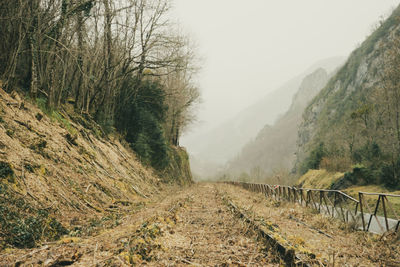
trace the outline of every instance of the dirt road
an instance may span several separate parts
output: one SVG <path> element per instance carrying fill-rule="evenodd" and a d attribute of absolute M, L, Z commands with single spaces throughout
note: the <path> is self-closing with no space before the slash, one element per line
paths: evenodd
<path fill-rule="evenodd" d="M 209 266 L 265 266 L 270 265 L 273 259 L 266 256 L 265 247 L 256 241 L 256 234 L 250 229 L 248 225 L 234 215 L 223 201 L 221 196 L 216 189 L 214 185 L 208 184 L 200 184 L 188 192 L 188 199 L 187 204 L 179 213 L 180 219 L 173 231 L 163 236 L 160 240 L 165 250 L 157 254 L 157 261 L 156 265 L 172 266 L 186 264 Z"/>
<path fill-rule="evenodd" d="M 28 250 L 8 250 L 0 256 L 0 266 L 50 266 L 126 266 L 134 265 L 161 266 L 275 266 L 274 257 L 269 257 L 264 245 L 257 241 L 257 236 L 249 226 L 231 212 L 219 193 L 214 184 L 198 184 L 181 190 L 176 188 L 164 191 L 157 199 L 148 200 L 142 209 L 132 214 L 126 215 L 121 221 L 119 225 L 111 229 L 105 229 L 96 235 L 87 237 L 67 237 L 53 244 L 46 244 L 40 248 Z"/>
<path fill-rule="evenodd" d="M 266 199 L 263 195 L 253 193 L 230 185 L 206 183 L 201 183 L 185 188 L 167 188 L 156 197 L 144 200 L 128 213 L 108 215 L 104 218 L 115 218 L 111 226 L 101 226 L 92 234 L 73 236 L 68 236 L 57 242 L 49 243 L 34 249 L 8 249 L 0 253 L 0 266 L 191 266 L 280 266 L 283 262 L 281 254 L 277 253 L 276 248 L 260 237 L 260 229 L 277 242 L 284 245 L 296 255 L 305 256 L 315 265 L 336 266 L 399 266 L 399 238 L 382 237 L 360 232 L 354 232 L 337 222 L 316 214 L 312 211 L 284 203 L 279 203 Z M 229 203 L 233 203 L 253 223 L 247 223 L 235 213 Z M 327 234 L 323 236 L 316 228 Z"/>

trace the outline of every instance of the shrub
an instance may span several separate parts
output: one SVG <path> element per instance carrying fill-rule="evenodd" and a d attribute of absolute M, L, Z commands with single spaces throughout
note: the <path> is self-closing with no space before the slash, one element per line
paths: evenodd
<path fill-rule="evenodd" d="M 381 168 L 381 181 L 387 188 L 392 189 L 400 189 L 400 157 L 399 155 L 396 162 L 383 164 Z"/>
<path fill-rule="evenodd" d="M 331 156 L 329 157 L 323 157 L 320 163 L 320 167 L 327 170 L 327 171 L 334 172 L 343 172 L 348 170 L 351 165 L 351 160 L 349 157 L 343 156 Z"/>
<path fill-rule="evenodd" d="M 133 95 L 127 105 L 119 106 L 117 112 L 117 117 L 120 119 L 116 121 L 116 127 L 118 131 L 125 134 L 126 141 L 130 143 L 132 147 L 144 163 L 150 164 L 155 168 L 160 170 L 166 167 L 168 163 L 168 146 L 162 126 L 165 121 L 165 115 L 168 108 L 165 103 L 165 94 L 162 88 L 158 83 L 150 81 L 144 81 L 139 87 L 132 82 L 132 87 L 119 97 L 128 99 L 130 95 Z M 137 94 L 132 94 L 133 90 Z"/>
<path fill-rule="evenodd" d="M 381 171 L 378 167 L 378 169 L 370 167 L 367 167 L 363 165 L 357 165 L 353 166 L 353 170 L 350 172 L 346 172 L 344 176 L 345 179 L 350 181 L 353 184 L 361 184 L 359 185 L 368 184 L 376 184 L 379 182 L 379 178 L 381 175 Z"/>
<path fill-rule="evenodd" d="M 15 196 L 15 193 L 8 190 L 6 185 L 0 183 L 0 247 L 9 245 L 19 248 L 32 248 L 39 244 L 39 242 L 44 240 L 51 241 L 59 239 L 63 235 L 68 233 L 67 229 L 62 226 L 56 219 L 50 216 L 50 212 L 45 209 L 37 209 L 33 207 L 23 199 Z"/>
<path fill-rule="evenodd" d="M 382 156 L 382 154 L 381 150 L 379 146 L 376 142 L 367 142 L 365 145 L 358 149 L 353 150 L 352 155 L 351 155 L 354 162 L 358 163 L 375 164 L 377 163 Z"/>
<path fill-rule="evenodd" d="M 6 162 L 1 161 L 0 164 L 0 182 L 3 179 L 7 179 L 10 183 L 14 182 L 14 171 L 12 169 L 10 164 Z"/>
<path fill-rule="evenodd" d="M 321 161 L 326 154 L 324 143 L 321 142 L 320 144 L 313 149 L 310 153 L 310 154 L 305 160 L 302 165 L 300 169 L 301 174 L 305 174 L 309 169 L 319 169 Z"/>

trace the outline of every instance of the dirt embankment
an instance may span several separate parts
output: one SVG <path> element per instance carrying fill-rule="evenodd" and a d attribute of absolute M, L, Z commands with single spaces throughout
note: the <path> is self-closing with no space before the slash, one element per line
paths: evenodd
<path fill-rule="evenodd" d="M 22 212 L 17 209 L 30 210 L 39 210 L 51 213 L 66 229 L 84 232 L 90 222 L 105 220 L 121 210 L 130 210 L 152 195 L 158 193 L 160 181 L 150 170 L 142 166 L 133 152 L 116 137 L 105 137 L 98 126 L 94 122 L 62 110 L 45 113 L 35 105 L 24 99 L 16 93 L 9 95 L 0 88 L 0 194 L 6 194 L 15 205 L 4 210 L 0 216 L 4 217 L 10 215 L 10 211 Z M 29 219 L 38 220 L 34 211 L 32 214 L 21 219 L 16 213 L 12 219 L 16 220 L 15 226 L 0 220 L 0 227 L 9 227 L 11 230 L 21 225 L 16 221 Z M 24 234 L 23 230 L 15 233 L 15 237 L 12 241 L 23 247 L 23 240 L 18 240 Z M 4 244 L 0 235 L 0 249 Z M 8 203 L 0 203 L 2 207 Z"/>

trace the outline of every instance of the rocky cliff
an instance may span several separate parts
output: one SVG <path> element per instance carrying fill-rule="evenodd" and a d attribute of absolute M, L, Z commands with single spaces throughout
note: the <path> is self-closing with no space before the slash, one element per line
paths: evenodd
<path fill-rule="evenodd" d="M 345 60 L 341 57 L 333 57 L 318 61 L 298 76 L 288 81 L 279 88 L 263 97 L 257 102 L 233 116 L 231 120 L 225 122 L 209 132 L 199 135 L 194 135 L 190 138 L 184 139 L 183 142 L 188 149 L 191 156 L 191 165 L 194 173 L 203 178 L 217 173 L 222 169 L 226 162 L 236 156 L 247 143 L 256 137 L 266 124 L 271 125 L 283 114 L 287 111 L 291 104 L 292 100 L 302 81 L 306 76 L 319 68 L 323 68 L 330 72 L 337 68 Z"/>
<path fill-rule="evenodd" d="M 259 169 L 265 174 L 269 175 L 278 170 L 288 170 L 292 168 L 295 157 L 296 146 L 297 130 L 302 118 L 301 114 L 307 105 L 313 98 L 326 84 L 328 80 L 328 74 L 326 70 L 319 68 L 304 78 L 292 100 L 292 103 L 286 113 L 278 119 L 273 126 L 267 125 L 260 131 L 255 139 L 247 144 L 239 155 L 229 163 L 228 172 L 238 175 L 242 172 L 246 172 L 250 173 L 255 169 Z"/>
<path fill-rule="evenodd" d="M 395 152 L 390 150 L 393 144 L 389 144 L 393 119 L 389 117 L 393 110 L 391 104 L 390 90 L 396 90 L 396 85 L 391 89 L 389 87 L 387 73 L 389 67 L 393 70 L 397 69 L 398 65 L 390 65 L 389 61 L 396 58 L 393 54 L 395 40 L 399 38 L 400 7 L 398 7 L 388 19 L 374 32 L 352 53 L 343 67 L 329 81 L 326 87 L 317 95 L 306 109 L 303 115 L 303 120 L 298 131 L 298 138 L 296 170 L 303 173 L 310 168 L 329 168 L 333 171 L 346 171 L 351 169 L 352 164 L 372 165 L 380 161 L 385 161 L 389 157 L 396 158 Z M 374 176 L 382 175 L 375 172 Z M 378 170 L 375 165 L 374 170 Z"/>

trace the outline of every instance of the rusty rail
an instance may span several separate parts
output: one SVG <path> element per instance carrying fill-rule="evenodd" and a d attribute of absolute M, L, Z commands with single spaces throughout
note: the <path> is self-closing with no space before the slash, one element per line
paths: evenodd
<path fill-rule="evenodd" d="M 358 192 L 359 199 L 358 200 L 339 190 L 314 189 L 302 188 L 298 188 L 290 186 L 274 185 L 254 183 L 236 182 L 226 182 L 226 183 L 242 187 L 250 191 L 263 193 L 267 197 L 280 201 L 287 201 L 310 207 L 320 212 L 339 219 L 346 223 L 353 223 L 361 229 L 365 231 L 369 231 L 382 233 L 393 230 L 395 232 L 399 231 L 400 225 L 400 217 L 397 215 L 398 213 L 389 200 L 393 198 L 400 198 L 400 195 L 377 193 Z M 376 201 L 374 211 L 371 210 L 370 205 L 364 196 L 377 197 Z M 388 208 L 392 217 L 389 217 Z M 371 226 L 374 218 L 373 228 Z M 383 217 L 378 215 L 382 213 Z"/>

